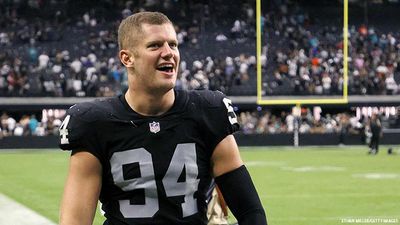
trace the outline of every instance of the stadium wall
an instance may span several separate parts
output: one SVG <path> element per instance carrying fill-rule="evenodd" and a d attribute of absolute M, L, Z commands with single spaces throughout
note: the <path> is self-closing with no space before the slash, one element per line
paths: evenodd
<path fill-rule="evenodd" d="M 3 137 L 0 141 L 0 149 L 25 149 L 30 148 L 34 149 L 41 148 L 58 148 L 58 144 L 59 138 L 56 136 L 47 136 L 43 137 L 35 136 L 31 136 L 19 137 L 13 136 L 11 137 Z M 247 134 L 237 133 L 235 136 L 239 146 L 293 146 L 293 134 Z M 341 138 L 339 134 L 299 134 L 299 146 L 306 146 L 333 145 L 339 145 Z M 381 141 L 381 144 L 392 145 L 400 144 L 400 131 L 398 132 L 385 132 Z M 342 144 L 347 145 L 362 145 L 364 144 L 360 135 L 354 135 L 349 134 L 342 136 Z"/>
<path fill-rule="evenodd" d="M 311 134 L 309 133 L 305 134 L 299 134 L 299 146 L 309 146 L 332 145 L 337 145 L 341 144 L 348 145 L 361 145 L 365 144 L 360 135 L 346 134 L 341 137 L 340 138 L 340 134 L 335 133 L 325 134 Z M 237 133 L 235 136 L 239 146 L 294 146 L 293 134 L 267 134 L 269 135 L 262 134 L 243 134 Z M 381 144 L 400 144 L 400 132 L 385 132 L 381 140 Z"/>

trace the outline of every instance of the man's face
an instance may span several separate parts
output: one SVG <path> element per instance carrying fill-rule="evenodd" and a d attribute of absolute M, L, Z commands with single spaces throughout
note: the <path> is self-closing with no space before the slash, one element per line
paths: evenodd
<path fill-rule="evenodd" d="M 174 28 L 171 24 L 168 23 L 160 25 L 142 24 L 142 32 L 141 36 L 133 50 L 134 54 L 134 64 L 133 68 L 134 74 L 134 81 L 136 88 L 149 88 L 155 91 L 161 91 L 163 92 L 171 90 L 175 85 L 177 76 L 180 57 L 176 35 Z"/>

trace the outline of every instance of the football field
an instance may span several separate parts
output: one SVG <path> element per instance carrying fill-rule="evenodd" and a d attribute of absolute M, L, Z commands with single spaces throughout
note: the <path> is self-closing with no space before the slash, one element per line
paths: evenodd
<path fill-rule="evenodd" d="M 365 146 L 343 147 L 241 147 L 241 154 L 253 178 L 266 211 L 270 225 L 319 225 L 354 224 L 400 224 L 400 146 L 394 146 L 395 155 L 388 155 L 386 151 L 387 147 L 383 146 L 381 151 L 377 156 L 367 155 L 367 150 Z M 57 224 L 60 200 L 68 164 L 69 153 L 58 150 L 27 150 L 0 150 L 0 194 L 20 204 Z M 18 216 L 18 213 L 11 213 L 0 210 L 0 225 L 20 225 L 18 224 L 5 224 L 1 218 Z M 97 213 L 94 225 L 100 225 L 102 220 L 100 213 Z M 8 207 L 6 201 L 0 201 L 0 209 Z M 230 215 L 230 221 L 236 220 Z"/>

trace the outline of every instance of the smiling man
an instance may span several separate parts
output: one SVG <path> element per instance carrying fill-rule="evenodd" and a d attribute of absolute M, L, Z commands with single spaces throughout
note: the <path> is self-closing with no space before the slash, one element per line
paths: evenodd
<path fill-rule="evenodd" d="M 70 108 L 60 128 L 60 148 L 67 150 L 72 150 L 69 169 L 61 206 L 60 225 L 92 225 L 98 199 L 100 200 L 106 217 L 105 225 L 174 224 L 207 225 L 206 209 L 213 178 L 219 187 L 227 203 L 240 225 L 266 225 L 265 213 L 249 174 L 241 159 L 236 142 L 232 134 L 239 126 L 230 101 L 221 92 L 203 91 L 174 91 L 180 59 L 176 34 L 172 22 L 164 15 L 157 12 L 141 12 L 127 18 L 121 22 L 118 32 L 120 50 L 118 56 L 128 72 L 129 90 L 123 95 L 112 98 L 79 104 Z"/>

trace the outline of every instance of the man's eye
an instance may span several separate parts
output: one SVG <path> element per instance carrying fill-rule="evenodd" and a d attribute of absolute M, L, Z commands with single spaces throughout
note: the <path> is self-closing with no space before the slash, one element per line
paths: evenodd
<path fill-rule="evenodd" d="M 150 43 L 149 48 L 158 48 L 161 46 L 158 44 L 151 44 Z"/>

